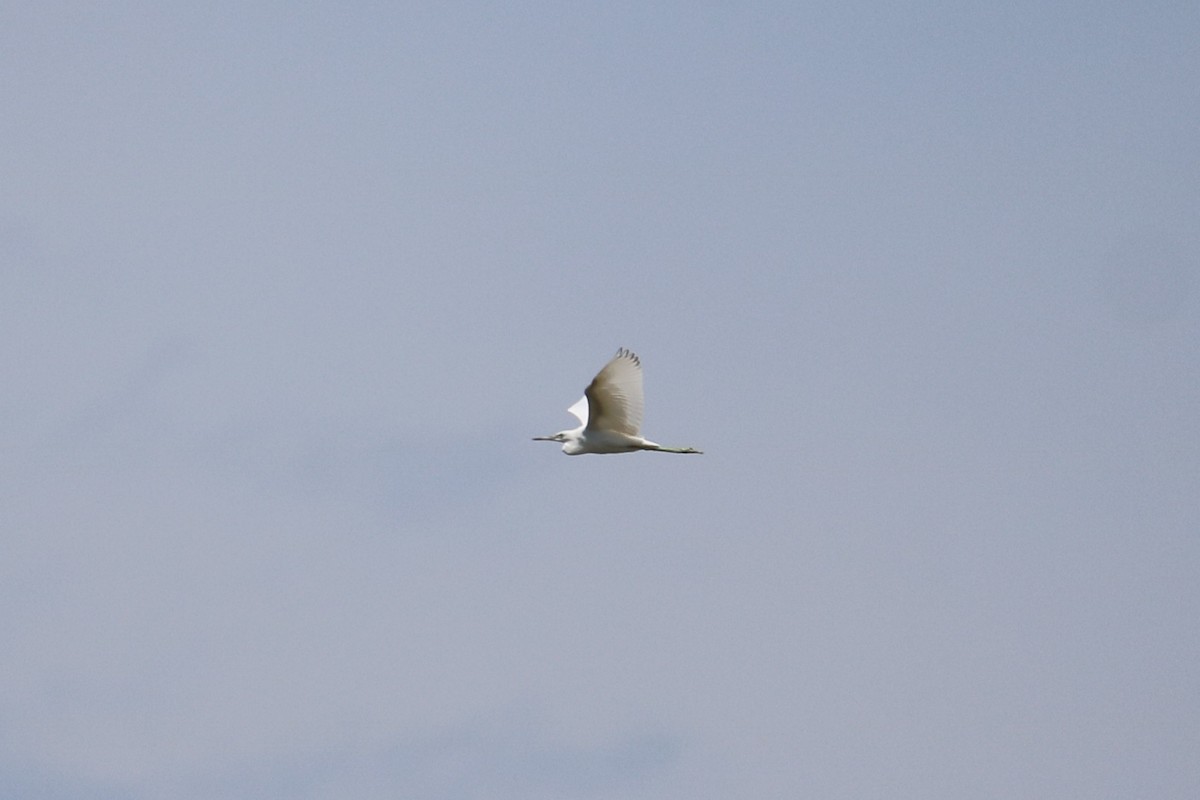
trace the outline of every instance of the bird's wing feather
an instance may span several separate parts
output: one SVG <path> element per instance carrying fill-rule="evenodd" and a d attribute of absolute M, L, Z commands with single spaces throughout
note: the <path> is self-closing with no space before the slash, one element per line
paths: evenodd
<path fill-rule="evenodd" d="M 585 397 L 590 412 L 585 423 L 589 429 L 611 430 L 639 437 L 643 415 L 643 376 L 639 358 L 626 349 L 620 349 L 614 357 L 596 376 L 586 390 Z"/>
<path fill-rule="evenodd" d="M 589 412 L 588 397 L 585 395 L 568 409 L 569 413 L 578 418 L 581 424 L 586 426 L 588 422 Z"/>

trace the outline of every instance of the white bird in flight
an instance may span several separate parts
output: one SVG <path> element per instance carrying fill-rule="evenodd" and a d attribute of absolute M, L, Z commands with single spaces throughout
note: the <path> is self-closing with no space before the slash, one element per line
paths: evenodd
<path fill-rule="evenodd" d="M 699 450 L 690 447 L 676 448 L 663 446 L 643 438 L 640 434 L 643 415 L 643 374 L 639 358 L 627 349 L 621 348 L 589 384 L 583 397 L 567 410 L 582 422 L 578 428 L 562 431 L 551 436 L 534 437 L 534 441 L 553 441 L 563 443 L 562 451 L 568 455 L 622 453 L 646 450 L 672 453 L 701 454 Z"/>

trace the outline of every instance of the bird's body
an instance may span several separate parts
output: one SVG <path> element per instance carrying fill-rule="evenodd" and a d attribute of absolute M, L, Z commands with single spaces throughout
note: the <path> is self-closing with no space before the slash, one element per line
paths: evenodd
<path fill-rule="evenodd" d="M 596 376 L 588 386 L 584 396 L 567 410 L 581 421 L 580 427 L 545 437 L 533 437 L 539 441 L 557 441 L 563 444 L 563 452 L 568 455 L 625 453 L 640 450 L 676 453 L 701 453 L 693 448 L 665 447 L 640 436 L 643 413 L 643 380 L 640 361 L 634 353 L 622 348 Z"/>

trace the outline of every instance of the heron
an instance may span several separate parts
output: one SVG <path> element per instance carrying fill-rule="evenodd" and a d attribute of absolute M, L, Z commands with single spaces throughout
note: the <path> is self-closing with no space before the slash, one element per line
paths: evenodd
<path fill-rule="evenodd" d="M 620 348 L 612 359 L 600 370 L 588 386 L 583 397 L 567 410 L 582 423 L 579 427 L 547 436 L 534 437 L 533 441 L 551 441 L 563 443 L 562 452 L 568 455 L 625 453 L 641 450 L 685 454 L 702 454 L 693 447 L 665 447 L 640 436 L 644 404 L 642 367 L 637 355 L 625 348 Z"/>

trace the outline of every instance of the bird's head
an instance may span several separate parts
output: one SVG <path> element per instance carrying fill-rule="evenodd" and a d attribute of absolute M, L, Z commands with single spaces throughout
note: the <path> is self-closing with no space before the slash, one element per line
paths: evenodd
<path fill-rule="evenodd" d="M 550 436 L 532 437 L 536 441 L 546 441 L 559 442 L 563 444 L 563 452 L 568 454 L 573 455 L 583 452 L 580 442 L 582 435 L 582 426 L 581 428 L 559 432 Z"/>

